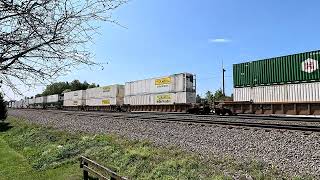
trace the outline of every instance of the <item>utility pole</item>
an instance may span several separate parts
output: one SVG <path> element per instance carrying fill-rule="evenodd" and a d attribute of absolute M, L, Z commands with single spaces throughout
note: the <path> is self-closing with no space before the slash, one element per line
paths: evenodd
<path fill-rule="evenodd" d="M 222 63 L 222 92 L 224 97 L 225 95 L 225 75 L 226 69 L 225 71 L 223 64 L 223 60 Z"/>

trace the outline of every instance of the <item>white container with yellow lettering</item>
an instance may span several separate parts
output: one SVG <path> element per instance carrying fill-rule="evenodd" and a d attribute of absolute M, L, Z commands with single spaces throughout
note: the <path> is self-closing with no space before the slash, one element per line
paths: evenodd
<path fill-rule="evenodd" d="M 125 83 L 125 94 L 124 103 L 132 105 L 147 105 L 170 104 L 176 104 L 195 103 L 196 92 L 195 91 L 195 79 L 193 74 L 189 73 L 180 73 L 178 74 L 173 74 L 173 75 L 154 78 L 148 79 L 129 82 Z"/>
<path fill-rule="evenodd" d="M 124 85 L 120 85 L 116 84 L 116 85 L 105 86 L 101 87 L 87 89 L 86 92 L 86 105 L 89 106 L 101 106 L 118 105 L 122 105 L 124 101 L 123 99 L 124 97 Z"/>

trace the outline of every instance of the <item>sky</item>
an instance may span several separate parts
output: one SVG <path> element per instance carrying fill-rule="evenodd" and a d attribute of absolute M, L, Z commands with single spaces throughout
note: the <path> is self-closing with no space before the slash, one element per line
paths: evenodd
<path fill-rule="evenodd" d="M 90 46 L 90 50 L 95 54 L 95 61 L 107 63 L 103 70 L 86 68 L 72 71 L 69 75 L 62 77 L 56 81 L 70 81 L 74 79 L 85 80 L 91 83 L 97 83 L 101 85 L 118 84 L 123 84 L 128 81 L 168 75 L 181 72 L 189 72 L 197 75 L 197 93 L 203 96 L 207 90 L 214 91 L 222 87 L 222 63 L 226 70 L 226 92 L 228 96 L 233 92 L 232 81 L 232 65 L 238 63 L 319 49 L 320 15 L 319 11 L 320 1 L 314 0 L 299 1 L 295 0 L 270 0 L 266 1 L 248 0 L 133 0 L 117 9 L 113 14 L 113 18 L 126 28 L 111 23 L 101 23 L 100 34 L 95 37 L 94 44 Z M 42 91 L 44 87 L 39 87 L 34 90 L 25 93 L 26 96 L 31 96 Z M 14 95 L 8 95 L 12 98 L 19 97 Z"/>

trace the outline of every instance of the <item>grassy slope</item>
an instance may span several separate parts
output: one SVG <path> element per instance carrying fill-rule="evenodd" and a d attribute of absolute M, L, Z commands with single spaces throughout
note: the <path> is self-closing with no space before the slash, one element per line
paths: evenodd
<path fill-rule="evenodd" d="M 30 165 L 25 157 L 9 147 L 7 143 L 0 136 L 0 175 L 1 173 L 0 179 L 2 180 L 9 179 L 7 180 L 18 179 L 30 180 L 39 179 L 80 179 L 80 173 L 78 167 L 73 165 L 65 166 L 60 167 L 55 169 L 51 169 L 44 171 L 39 172 L 35 171 Z"/>
<path fill-rule="evenodd" d="M 135 141 L 130 141 L 117 136 L 107 135 L 93 135 L 82 133 L 68 133 L 49 128 L 45 128 L 23 122 L 11 117 L 7 118 L 14 128 L 0 128 L 0 174 L 6 174 L 2 179 L 37 179 L 78 179 L 82 177 L 77 158 L 81 155 L 85 155 L 114 170 L 121 175 L 129 177 L 132 179 L 230 179 L 231 175 L 238 174 L 249 175 L 257 179 L 272 179 L 283 176 L 272 169 L 267 169 L 264 164 L 255 162 L 239 163 L 229 159 L 210 158 L 205 161 L 194 155 L 172 148 L 166 149 L 156 148 L 147 142 Z"/>

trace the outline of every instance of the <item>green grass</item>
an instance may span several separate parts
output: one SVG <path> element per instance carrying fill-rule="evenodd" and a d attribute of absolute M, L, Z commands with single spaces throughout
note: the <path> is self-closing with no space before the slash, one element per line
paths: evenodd
<path fill-rule="evenodd" d="M 10 126 L 7 124 L 0 125 L 0 179 L 81 179 L 82 172 L 79 166 L 78 159 L 80 155 L 84 155 L 113 170 L 123 176 L 129 177 L 131 179 L 231 179 L 235 174 L 239 177 L 244 179 L 245 175 L 249 175 L 255 179 L 275 179 L 286 176 L 273 168 L 269 168 L 263 163 L 254 161 L 250 162 L 237 162 L 232 159 L 214 157 L 203 159 L 196 155 L 184 152 L 173 147 L 165 148 L 154 147 L 151 143 L 144 141 L 135 141 L 129 140 L 113 135 L 97 135 L 82 133 L 70 133 L 26 123 L 25 121 L 9 117 L 7 121 L 10 122 Z"/>
<path fill-rule="evenodd" d="M 1 173 L 0 179 L 22 179 L 26 180 L 43 179 L 77 179 L 81 178 L 80 173 L 78 166 L 73 165 L 63 166 L 53 169 L 49 169 L 45 171 L 35 171 L 29 164 L 28 160 L 22 155 L 8 146 L 8 144 L 4 141 L 2 137 L 0 137 L 0 175 Z"/>

